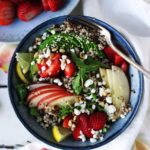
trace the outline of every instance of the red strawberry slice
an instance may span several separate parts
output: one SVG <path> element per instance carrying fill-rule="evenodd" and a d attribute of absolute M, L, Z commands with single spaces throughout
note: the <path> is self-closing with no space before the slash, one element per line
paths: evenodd
<path fill-rule="evenodd" d="M 81 128 L 83 132 L 87 137 L 92 138 L 93 136 L 92 132 L 91 134 L 92 127 L 91 129 L 89 122 L 88 124 L 89 120 L 89 116 L 85 113 L 80 114 L 77 118 L 77 125 Z"/>
<path fill-rule="evenodd" d="M 30 20 L 42 12 L 42 6 L 40 1 L 27 1 L 23 2 L 18 5 L 18 9 L 17 12 L 18 16 L 20 19 L 20 20 L 24 21 L 28 21 Z"/>
<path fill-rule="evenodd" d="M 82 140 L 79 138 L 80 134 L 81 130 L 82 131 L 80 127 L 78 126 L 77 125 L 72 133 L 73 136 L 75 140 L 80 141 L 78 140 Z"/>
<path fill-rule="evenodd" d="M 49 77 L 47 76 L 53 77 L 59 74 L 61 70 L 61 66 L 60 68 L 61 64 L 59 60 L 59 59 L 52 59 L 51 62 L 51 64 L 44 72 L 40 73 L 40 76 L 43 78 Z"/>
<path fill-rule="evenodd" d="M 92 114 L 91 114 L 89 122 L 91 126 L 94 130 L 99 130 L 103 128 L 106 123 L 107 117 L 106 113 L 104 112 L 97 112 Z"/>
<path fill-rule="evenodd" d="M 119 66 L 123 64 L 122 63 L 124 62 L 124 59 L 120 56 L 117 54 L 115 56 L 115 65 Z"/>
<path fill-rule="evenodd" d="M 66 117 L 63 122 L 63 127 L 66 128 L 70 128 L 69 124 L 68 126 L 69 120 L 70 120 L 74 117 L 72 115 L 67 117 Z"/>
<path fill-rule="evenodd" d="M 11 24 L 14 20 L 15 16 L 15 4 L 13 2 L 9 1 L 5 0 L 7 1 L 0 1 L 0 25 L 7 25 Z"/>
<path fill-rule="evenodd" d="M 50 8 L 51 11 L 56 12 L 57 11 L 62 7 L 64 0 L 48 0 L 48 4 Z"/>
<path fill-rule="evenodd" d="M 71 59 L 67 58 L 69 61 L 70 59 L 70 63 L 68 65 L 66 61 L 66 65 L 64 71 L 66 77 L 69 78 L 72 76 L 73 76 L 74 72 L 75 72 L 75 68 L 74 64 Z"/>
<path fill-rule="evenodd" d="M 83 130 L 83 133 L 89 138 L 93 138 L 93 134 L 91 133 L 92 129 L 89 123 L 88 123 L 87 127 Z"/>
<path fill-rule="evenodd" d="M 45 11 L 50 10 L 48 3 L 48 0 L 42 0 L 42 4 L 43 8 Z"/>

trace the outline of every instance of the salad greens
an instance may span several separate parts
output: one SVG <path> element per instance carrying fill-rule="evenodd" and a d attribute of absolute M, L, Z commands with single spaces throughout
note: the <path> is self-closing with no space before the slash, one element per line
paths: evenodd
<path fill-rule="evenodd" d="M 24 104 L 25 102 L 26 96 L 27 98 L 28 90 L 26 89 L 26 85 L 24 84 L 19 84 L 16 86 L 14 87 L 16 88 L 20 99 L 19 100 L 19 104 Z"/>
<path fill-rule="evenodd" d="M 103 63 L 99 61 L 95 61 L 92 57 L 88 57 L 87 62 L 89 64 L 85 64 L 83 59 L 79 58 L 74 54 L 72 54 L 72 58 L 76 65 L 77 66 L 80 68 L 77 76 L 74 78 L 73 83 L 73 88 L 77 96 L 78 95 L 79 95 L 83 88 L 84 84 L 84 83 L 88 77 L 89 76 L 85 73 L 92 71 L 95 71 L 99 69 L 99 67 L 101 67 L 110 68 L 105 64 L 103 64 Z"/>
<path fill-rule="evenodd" d="M 40 114 L 36 107 L 31 107 L 29 110 L 30 115 L 37 117 L 41 115 Z"/>

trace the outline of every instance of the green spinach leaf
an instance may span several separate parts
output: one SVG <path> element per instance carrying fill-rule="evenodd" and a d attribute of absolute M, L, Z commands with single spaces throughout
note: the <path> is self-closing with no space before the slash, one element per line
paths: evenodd
<path fill-rule="evenodd" d="M 30 115 L 38 117 L 39 115 L 40 117 L 40 114 L 38 110 L 36 109 L 38 108 L 33 107 L 32 106 L 29 110 Z"/>
<path fill-rule="evenodd" d="M 27 98 L 28 90 L 26 89 L 26 85 L 24 84 L 19 84 L 16 86 L 14 87 L 16 88 L 20 99 L 19 100 L 19 104 L 24 104 L 25 102 L 26 96 Z"/>

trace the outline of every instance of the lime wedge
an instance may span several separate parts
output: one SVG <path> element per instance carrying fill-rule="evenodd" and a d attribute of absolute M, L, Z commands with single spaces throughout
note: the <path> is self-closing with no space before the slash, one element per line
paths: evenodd
<path fill-rule="evenodd" d="M 32 62 L 33 56 L 35 54 L 31 53 L 16 53 L 16 58 L 20 65 L 22 70 L 23 74 L 25 74 L 29 71 L 31 60 Z"/>
<path fill-rule="evenodd" d="M 69 130 L 69 129 L 58 126 L 54 126 L 52 129 L 52 132 L 54 137 L 57 142 L 59 142 L 63 140 L 68 137 L 68 136 L 72 134 L 71 130 Z"/>
<path fill-rule="evenodd" d="M 28 84 L 29 83 L 22 71 L 21 67 L 19 63 L 20 62 L 17 62 L 16 69 L 16 71 L 19 77 L 24 83 Z"/>

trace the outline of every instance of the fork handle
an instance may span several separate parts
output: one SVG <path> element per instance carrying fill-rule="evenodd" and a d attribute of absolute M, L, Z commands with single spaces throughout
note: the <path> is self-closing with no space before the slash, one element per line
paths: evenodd
<path fill-rule="evenodd" d="M 113 44 L 111 40 L 109 40 L 108 43 L 109 46 L 119 55 L 130 64 L 133 66 L 142 73 L 149 79 L 150 79 L 150 72 L 144 68 L 143 67 L 132 60 L 123 53 Z"/>

